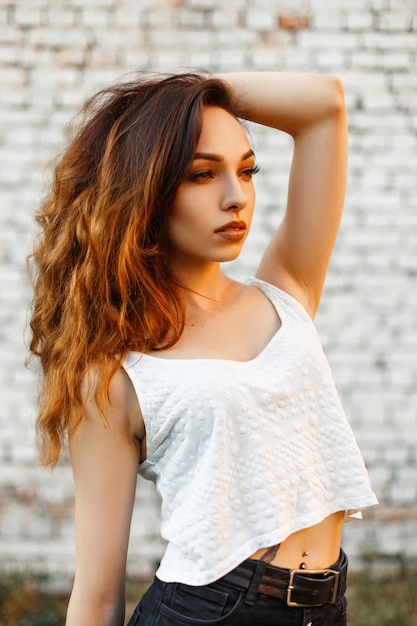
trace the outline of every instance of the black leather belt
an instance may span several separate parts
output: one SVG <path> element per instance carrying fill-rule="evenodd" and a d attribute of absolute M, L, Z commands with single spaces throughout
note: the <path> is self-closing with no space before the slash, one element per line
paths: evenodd
<path fill-rule="evenodd" d="M 341 558 L 333 567 L 318 570 L 300 569 L 290 570 L 267 565 L 261 578 L 257 589 L 258 593 L 285 601 L 288 606 L 295 607 L 316 607 L 327 603 L 335 604 L 339 596 L 344 593 L 347 571 L 347 558 L 343 552 Z M 249 589 L 257 567 L 257 561 L 249 559 L 221 579 L 222 582 L 229 583 L 244 590 Z"/>

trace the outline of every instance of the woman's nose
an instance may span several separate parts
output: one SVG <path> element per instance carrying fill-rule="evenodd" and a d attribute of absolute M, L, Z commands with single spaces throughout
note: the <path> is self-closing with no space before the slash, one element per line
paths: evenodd
<path fill-rule="evenodd" d="M 233 179 L 229 179 L 225 184 L 224 192 L 222 198 L 221 209 L 226 211 L 231 210 L 240 210 L 244 208 L 247 202 L 247 196 L 245 192 L 242 187 L 240 180 L 233 177 Z"/>

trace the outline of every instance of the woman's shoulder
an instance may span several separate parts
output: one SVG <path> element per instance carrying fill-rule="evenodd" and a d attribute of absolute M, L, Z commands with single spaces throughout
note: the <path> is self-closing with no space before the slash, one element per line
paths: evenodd
<path fill-rule="evenodd" d="M 247 278 L 244 283 L 249 286 L 254 286 L 258 288 L 273 302 L 283 304 L 297 311 L 311 320 L 312 318 L 307 303 L 307 299 L 301 290 L 293 286 L 282 280 L 278 280 L 271 282 L 263 278 L 257 274 Z"/>
<path fill-rule="evenodd" d="M 139 403 L 132 382 L 123 368 L 118 368 L 111 378 L 105 398 L 100 393 L 101 373 L 98 367 L 91 367 L 84 376 L 81 388 L 81 394 L 85 409 L 84 422 L 101 426 L 112 429 L 116 432 L 123 432 L 140 439 L 144 436 L 144 428 Z"/>

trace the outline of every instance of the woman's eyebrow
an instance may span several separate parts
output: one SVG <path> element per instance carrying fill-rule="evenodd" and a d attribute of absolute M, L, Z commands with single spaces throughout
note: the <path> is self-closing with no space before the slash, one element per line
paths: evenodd
<path fill-rule="evenodd" d="M 199 152 L 194 155 L 194 160 L 207 160 L 217 162 L 221 162 L 225 159 L 222 155 L 211 153 Z M 252 156 L 255 156 L 254 151 L 251 149 L 244 153 L 241 157 L 241 161 L 245 161 Z"/>

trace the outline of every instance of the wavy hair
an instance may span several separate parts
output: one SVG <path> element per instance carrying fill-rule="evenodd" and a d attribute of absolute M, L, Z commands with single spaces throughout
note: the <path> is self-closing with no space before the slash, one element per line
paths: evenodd
<path fill-rule="evenodd" d="M 57 462 L 67 435 L 73 432 L 82 420 L 84 408 L 81 385 L 92 368 L 98 371 L 95 399 L 104 417 L 103 407 L 108 398 L 110 380 L 129 351 L 143 352 L 172 346 L 178 341 L 184 329 L 184 313 L 175 279 L 171 273 L 167 259 L 167 217 L 177 189 L 193 158 L 200 133 L 204 106 L 220 106 L 237 117 L 227 85 L 219 79 L 188 73 L 161 77 L 154 76 L 116 85 L 101 91 L 87 101 L 70 127 L 68 146 L 56 165 L 51 186 L 35 218 L 41 230 L 33 253 L 29 258 L 33 287 L 30 352 L 41 360 L 41 375 L 38 402 L 37 430 L 40 442 L 40 457 L 43 465 L 52 466 Z"/>

